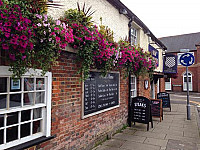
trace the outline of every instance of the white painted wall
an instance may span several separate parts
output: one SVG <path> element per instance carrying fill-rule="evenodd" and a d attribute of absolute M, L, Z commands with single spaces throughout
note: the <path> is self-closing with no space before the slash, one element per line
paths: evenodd
<path fill-rule="evenodd" d="M 98 26 L 101 22 L 100 21 L 100 17 L 102 17 L 102 23 L 110 28 L 114 33 L 114 39 L 117 43 L 121 38 L 123 39 L 128 38 L 129 29 L 128 26 L 129 19 L 125 16 L 123 14 L 119 14 L 119 11 L 108 2 L 105 0 L 86 0 L 88 1 L 82 0 L 57 0 L 55 1 L 60 3 L 57 3 L 63 5 L 60 9 L 50 8 L 48 10 L 48 14 L 52 16 L 55 19 L 57 19 L 65 13 L 63 12 L 69 9 L 73 9 L 77 8 L 77 1 L 81 7 L 80 7 L 81 9 L 85 1 L 85 3 L 87 8 L 90 8 L 88 7 L 92 6 L 92 9 L 90 10 L 95 10 L 96 12 L 92 15 L 94 23 Z"/>

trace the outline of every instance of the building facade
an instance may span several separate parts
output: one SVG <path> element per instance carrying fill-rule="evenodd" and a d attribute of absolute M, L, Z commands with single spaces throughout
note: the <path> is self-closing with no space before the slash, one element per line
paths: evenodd
<path fill-rule="evenodd" d="M 87 93 L 89 88 L 94 85 L 91 90 L 98 87 L 92 81 L 96 78 L 91 75 L 89 79 L 80 83 L 80 76 L 77 72 L 80 65 L 77 61 L 76 50 L 68 46 L 66 51 L 62 51 L 60 57 L 50 71 L 43 76 L 41 74 L 41 70 L 39 70 L 31 76 L 27 73 L 17 80 L 12 80 L 11 74 L 8 70 L 8 66 L 0 65 L 0 85 L 1 83 L 0 96 L 0 149 L 42 149 L 61 150 L 59 149 L 79 150 L 90 149 L 99 143 L 111 137 L 118 130 L 127 125 L 128 113 L 128 108 L 130 104 L 131 98 L 138 96 L 144 96 L 148 98 L 156 98 L 156 93 L 164 91 L 164 82 L 162 73 L 163 67 L 162 54 L 166 47 L 161 41 L 157 39 L 144 23 L 131 11 L 122 3 L 118 0 L 117 1 L 107 0 L 89 0 L 85 5 L 91 5 L 92 9 L 96 10 L 93 16 L 94 21 L 98 26 L 100 23 L 100 19 L 102 16 L 102 22 L 113 30 L 115 41 L 128 37 L 131 44 L 137 45 L 141 47 L 146 51 L 151 51 L 158 61 L 158 65 L 153 76 L 154 81 L 150 82 L 149 76 L 143 76 L 137 77 L 131 73 L 128 78 L 124 78 L 122 71 L 112 70 L 106 78 L 112 84 L 103 84 L 103 80 L 100 76 L 97 81 L 102 81 L 98 84 L 99 92 L 101 92 L 103 86 L 108 86 L 116 92 L 115 99 L 111 107 L 106 106 L 110 104 L 100 104 L 97 111 L 93 111 L 87 112 Z M 85 0 L 70 1 L 62 1 L 62 5 L 61 9 L 49 8 L 47 13 L 56 19 L 63 15 L 65 10 L 77 8 L 77 1 L 82 6 Z M 97 77 L 99 70 L 92 70 Z M 111 82 L 116 76 L 117 82 Z M 93 102 L 90 100 L 91 107 Z M 95 93 L 89 93 L 93 95 Z"/>
<path fill-rule="evenodd" d="M 178 92 L 187 91 L 187 85 L 186 87 L 187 80 L 186 71 L 186 67 L 181 65 L 179 61 L 180 61 L 180 57 L 183 53 L 179 51 L 182 49 L 187 49 L 191 50 L 188 52 L 191 53 L 195 58 L 194 64 L 188 67 L 188 71 L 189 71 L 188 75 L 189 79 L 189 90 L 195 92 L 200 92 L 199 85 L 200 78 L 199 77 L 199 47 L 200 37 L 200 33 L 192 33 L 190 34 L 180 35 L 168 37 L 160 38 L 160 39 L 167 47 L 168 48 L 167 53 L 171 53 L 177 55 L 177 65 L 178 63 L 177 70 L 177 74 L 175 78 L 165 78 L 165 90 L 170 91 Z"/>

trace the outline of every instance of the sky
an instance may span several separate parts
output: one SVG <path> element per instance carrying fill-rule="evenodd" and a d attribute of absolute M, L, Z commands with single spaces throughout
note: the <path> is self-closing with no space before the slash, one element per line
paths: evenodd
<path fill-rule="evenodd" d="M 200 32 L 200 0 L 121 0 L 121 2 L 125 4 L 140 20 L 144 23 L 157 38 L 170 36 Z"/>

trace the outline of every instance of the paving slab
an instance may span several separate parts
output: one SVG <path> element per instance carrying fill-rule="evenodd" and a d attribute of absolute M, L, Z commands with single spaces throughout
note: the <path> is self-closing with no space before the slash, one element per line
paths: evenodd
<path fill-rule="evenodd" d="M 95 148 L 92 150 L 200 150 L 200 140 L 198 122 L 198 113 L 194 106 L 191 106 L 191 120 L 187 120 L 186 115 L 186 109 L 185 105 L 181 104 L 172 104 L 172 111 L 170 112 L 168 108 L 164 109 L 164 119 L 161 123 L 158 118 L 153 118 L 154 128 L 151 128 L 151 124 L 149 127 L 149 131 L 147 131 L 147 124 L 137 123 L 127 128 L 120 133 L 113 136 L 112 139 L 102 143 L 102 145 Z"/>
<path fill-rule="evenodd" d="M 123 149 L 126 150 L 160 150 L 160 146 L 156 146 L 152 145 L 139 143 L 133 142 L 128 142 L 128 141 L 124 143 L 121 148 L 123 150 Z"/>
<path fill-rule="evenodd" d="M 134 134 L 134 135 L 125 134 L 121 133 L 118 134 L 113 137 L 115 139 L 129 141 L 138 142 L 143 143 L 145 141 L 146 137 L 142 136 L 138 136 Z"/>
<path fill-rule="evenodd" d="M 179 140 L 169 140 L 167 144 L 166 150 L 198 150 L 197 145 L 197 144 L 192 143 L 188 142 L 184 142 Z"/>
<path fill-rule="evenodd" d="M 145 139 L 144 143 L 157 146 L 166 147 L 168 140 L 157 139 L 153 138 L 146 138 L 146 141 Z"/>

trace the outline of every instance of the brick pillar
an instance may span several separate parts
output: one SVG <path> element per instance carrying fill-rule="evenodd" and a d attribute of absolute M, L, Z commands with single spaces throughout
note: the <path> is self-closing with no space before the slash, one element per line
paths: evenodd
<path fill-rule="evenodd" d="M 197 66 L 197 77 L 198 85 L 197 83 L 198 87 L 197 90 L 198 88 L 198 92 L 200 92 L 200 83 L 199 85 L 200 81 L 200 43 L 196 45 L 197 53 L 195 60 L 196 60 Z"/>
<path fill-rule="evenodd" d="M 148 76 L 139 76 L 139 78 L 137 78 L 137 95 L 139 96 L 143 96 L 149 98 L 150 98 L 150 81 Z M 149 81 L 149 84 L 148 89 L 145 89 L 144 86 L 144 81 L 147 80 Z"/>
<path fill-rule="evenodd" d="M 165 92 L 165 78 L 160 78 L 160 92 Z"/>

